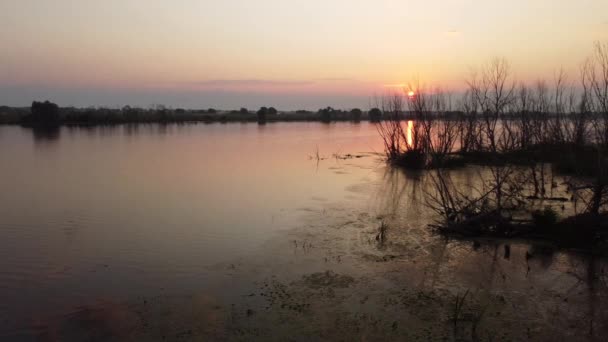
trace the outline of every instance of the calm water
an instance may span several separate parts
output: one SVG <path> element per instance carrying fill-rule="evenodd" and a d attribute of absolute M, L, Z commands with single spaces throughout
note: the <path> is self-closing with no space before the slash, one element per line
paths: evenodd
<path fill-rule="evenodd" d="M 603 260 L 524 241 L 452 241 L 431 233 L 427 226 L 434 218 L 425 204 L 424 176 L 387 168 L 381 158 L 382 145 L 373 124 L 278 123 L 274 124 L 150 125 L 63 129 L 55 132 L 36 132 L 18 127 L 0 126 L 0 340 L 107 340 L 110 335 L 120 340 L 209 339 L 257 340 L 271 334 L 279 340 L 293 339 L 292 331 L 300 331 L 302 340 L 319 333 L 336 338 L 374 336 L 378 340 L 402 339 L 407 336 L 429 340 L 460 339 L 469 332 L 453 330 L 450 317 L 455 296 L 470 292 L 471 311 L 485 315 L 479 329 L 487 338 L 551 340 L 565 335 L 574 340 L 602 340 L 608 330 L 608 278 Z M 478 185 L 480 170 L 467 168 L 453 172 L 464 191 Z M 381 220 L 390 224 L 382 243 L 376 238 Z M 292 308 L 311 308 L 306 316 Z M 326 271 L 347 276 L 336 278 Z"/>
<path fill-rule="evenodd" d="M 213 281 L 206 272 L 206 267 L 255 250 L 274 233 L 292 226 L 301 212 L 347 196 L 349 185 L 372 177 L 379 158 L 370 155 L 342 162 L 359 166 L 344 172 L 336 160 L 320 167 L 313 157 L 318 150 L 321 156 L 331 158 L 334 153 L 357 153 L 382 151 L 375 128 L 367 123 L 355 124 L 282 123 L 263 126 L 248 124 L 163 126 L 157 125 L 105 128 L 62 128 L 58 133 L 42 134 L 18 127 L 0 127 L 0 317 L 17 317 L 21 320 L 30 319 L 42 311 L 63 311 L 96 298 L 130 296 L 155 292 L 160 288 L 170 292 Z"/>

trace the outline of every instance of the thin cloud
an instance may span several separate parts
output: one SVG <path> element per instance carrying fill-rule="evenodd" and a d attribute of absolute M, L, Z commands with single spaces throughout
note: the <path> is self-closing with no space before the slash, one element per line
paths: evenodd
<path fill-rule="evenodd" d="M 462 34 L 462 32 L 458 30 L 448 30 L 450 31 L 446 31 L 445 34 L 449 36 L 458 36 Z"/>
<path fill-rule="evenodd" d="M 314 81 L 306 80 L 281 80 L 259 79 L 218 79 L 214 80 L 210 80 L 193 83 L 200 86 L 299 86 L 310 85 L 315 83 Z"/>
<path fill-rule="evenodd" d="M 350 78 L 318 78 L 320 79 L 316 79 L 316 81 L 327 82 L 354 82 L 357 80 Z"/>
<path fill-rule="evenodd" d="M 222 79 L 208 80 L 192 83 L 201 86 L 303 86 L 326 82 L 355 82 L 355 80 L 350 78 L 315 78 L 317 79 L 303 80 L 287 80 L 265 79 Z"/>

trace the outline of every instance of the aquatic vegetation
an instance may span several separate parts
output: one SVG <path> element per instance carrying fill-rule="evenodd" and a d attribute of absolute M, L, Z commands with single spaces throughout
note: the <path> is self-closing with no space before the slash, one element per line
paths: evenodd
<path fill-rule="evenodd" d="M 388 231 L 388 225 L 383 221 L 382 221 L 380 226 L 378 229 L 378 233 L 375 238 L 379 245 L 382 246 L 384 243 L 386 239 L 387 229 Z"/>
<path fill-rule="evenodd" d="M 402 94 L 389 94 L 377 102 L 389 116 L 376 126 L 384 144 L 387 161 L 397 167 L 427 170 L 430 187 L 426 194 L 426 202 L 441 218 L 439 225 L 432 225 L 440 232 L 476 236 L 482 235 L 499 237 L 536 236 L 556 240 L 562 243 L 600 241 L 605 234 L 606 220 L 603 216 L 608 200 L 608 92 L 603 85 L 608 84 L 608 46 L 597 43 L 591 58 L 583 66 L 580 77 L 581 94 L 567 86 L 564 70 L 557 71 L 552 88 L 540 80 L 532 87 L 514 82 L 507 60 L 494 59 L 472 74 L 467 81 L 467 89 L 459 105 L 459 116 L 450 117 L 449 94 L 439 89 L 427 89 L 419 84 L 409 85 Z M 479 189 L 464 189 L 464 185 L 451 179 L 450 169 L 470 164 L 480 165 L 485 171 L 478 174 Z M 574 213 L 560 221 L 554 206 L 536 209 L 537 205 L 547 201 L 561 203 L 562 212 L 573 206 Z M 587 232 L 580 232 L 578 240 L 571 237 L 581 231 L 574 226 L 574 222 L 585 222 Z M 413 120 L 405 122 L 403 118 L 406 108 Z M 567 189 L 559 189 L 561 183 Z"/>

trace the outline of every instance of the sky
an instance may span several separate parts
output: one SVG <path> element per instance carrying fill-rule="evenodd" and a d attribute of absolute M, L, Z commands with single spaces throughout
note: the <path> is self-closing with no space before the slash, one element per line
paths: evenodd
<path fill-rule="evenodd" d="M 417 79 L 424 83 L 459 92 L 471 70 L 494 57 L 503 57 L 510 61 L 516 79 L 527 82 L 542 78 L 551 80 L 556 69 L 563 67 L 574 82 L 580 64 L 591 53 L 594 41 L 608 42 L 608 0 L 514 0 L 508 1 L 484 0 L 165 0 L 0 0 L 0 105 L 25 106 L 35 99 L 49 99 L 63 106 L 148 106 L 158 104 L 187 108 L 223 108 L 274 106 L 282 110 L 313 109 L 329 106 L 341 108 L 369 107 L 370 98 Z"/>

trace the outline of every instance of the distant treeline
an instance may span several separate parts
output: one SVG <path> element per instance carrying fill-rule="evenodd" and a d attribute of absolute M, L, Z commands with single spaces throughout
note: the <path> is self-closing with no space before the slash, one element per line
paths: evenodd
<path fill-rule="evenodd" d="M 396 114 L 402 120 L 414 120 L 418 117 L 414 111 L 404 110 L 398 113 L 393 110 L 375 108 L 365 111 L 357 108 L 349 110 L 342 110 L 329 107 L 313 111 L 304 110 L 288 111 L 279 111 L 272 107 L 263 107 L 254 111 L 244 108 L 237 110 L 195 109 L 195 110 L 157 106 L 149 108 L 142 108 L 126 106 L 122 108 L 91 107 L 87 108 L 61 107 L 49 101 L 41 102 L 34 101 L 31 107 L 16 107 L 0 106 L 0 124 L 19 124 L 28 126 L 41 124 L 46 125 L 105 125 L 135 123 L 181 123 L 194 122 L 211 123 L 218 122 L 222 123 L 231 122 L 256 122 L 260 123 L 275 122 L 305 121 L 318 122 L 349 121 L 356 122 L 363 121 L 378 122 L 394 118 Z M 440 113 L 431 113 L 438 118 L 452 120 L 459 118 L 466 113 L 462 110 L 446 110 Z M 508 112 L 502 118 L 510 117 Z"/>
<path fill-rule="evenodd" d="M 260 123 L 294 121 L 319 121 L 323 122 L 340 121 L 380 121 L 382 117 L 382 111 L 376 108 L 366 111 L 357 108 L 348 110 L 335 109 L 331 107 L 323 108 L 316 111 L 301 110 L 293 111 L 279 111 L 273 107 L 263 107 L 257 110 L 251 110 L 243 107 L 238 110 L 195 109 L 170 108 L 160 105 L 147 108 L 142 108 L 127 106 L 120 108 L 92 107 L 86 108 L 62 107 L 50 101 L 40 102 L 34 101 L 31 107 L 16 107 L 0 106 L 0 124 L 45 125 L 98 125 L 132 123 L 170 123 L 201 122 L 205 123 L 222 122 L 256 122 Z"/>

